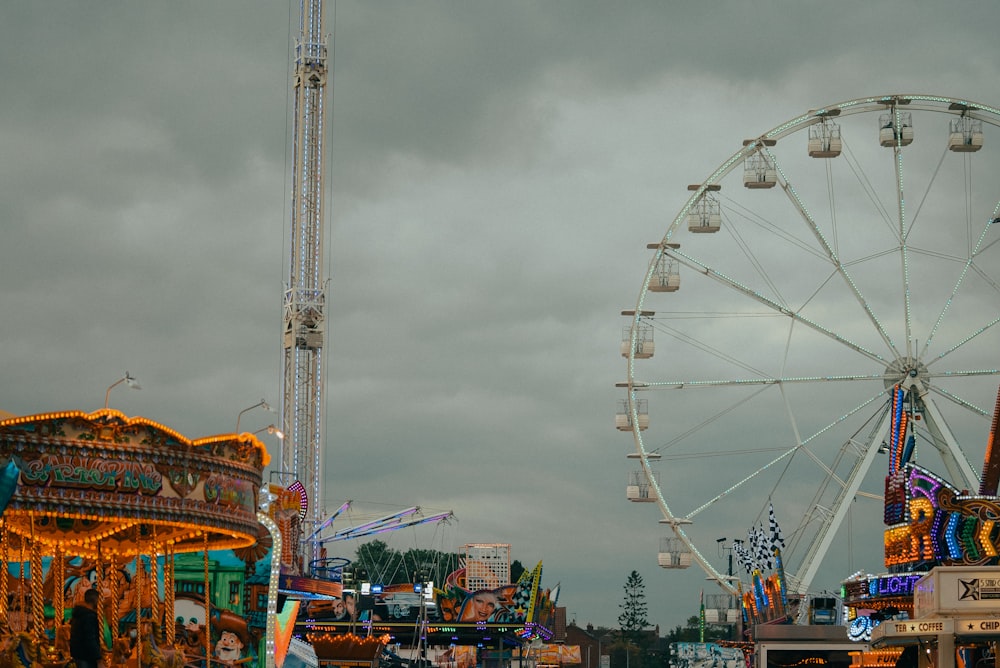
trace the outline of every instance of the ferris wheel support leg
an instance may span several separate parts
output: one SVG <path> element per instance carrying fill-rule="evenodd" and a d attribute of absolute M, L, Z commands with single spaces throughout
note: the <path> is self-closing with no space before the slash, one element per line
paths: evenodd
<path fill-rule="evenodd" d="M 797 575 L 797 593 L 802 594 L 806 593 L 835 537 L 838 530 L 851 506 L 851 502 L 857 493 L 878 452 L 878 448 L 875 444 L 881 441 L 888 432 L 891 418 L 891 411 L 886 411 L 878 427 L 872 434 L 866 445 L 863 456 L 856 462 L 837 498 L 832 512 L 823 522 L 822 526 L 810 545 L 803 562 L 804 566 L 803 571 Z"/>

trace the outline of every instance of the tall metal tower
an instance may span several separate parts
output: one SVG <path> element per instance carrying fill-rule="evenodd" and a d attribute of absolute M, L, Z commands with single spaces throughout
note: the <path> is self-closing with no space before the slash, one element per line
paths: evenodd
<path fill-rule="evenodd" d="M 323 269 L 324 134 L 326 127 L 327 48 L 324 31 L 324 9 L 322 0 L 301 0 L 300 29 L 294 55 L 294 133 L 290 233 L 290 263 L 283 304 L 283 338 L 284 360 L 283 393 L 283 426 L 286 435 L 282 452 L 281 470 L 291 473 L 304 488 L 308 499 L 308 510 L 302 528 L 307 536 L 320 524 L 323 512 L 324 382 L 324 350 L 326 334 L 325 303 L 325 279 Z M 300 545 L 306 571 L 319 555 L 317 542 Z"/>

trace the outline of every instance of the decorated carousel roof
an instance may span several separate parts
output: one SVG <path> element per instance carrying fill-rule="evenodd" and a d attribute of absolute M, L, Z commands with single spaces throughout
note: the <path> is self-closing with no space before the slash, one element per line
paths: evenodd
<path fill-rule="evenodd" d="M 163 425 L 143 417 L 128 417 L 116 410 L 105 408 L 94 412 L 64 411 L 0 419 L 0 505 L 8 545 L 16 547 L 19 542 L 38 542 L 54 551 L 61 547 L 82 556 L 146 553 L 152 545 L 171 547 L 174 552 L 246 548 L 258 540 L 257 497 L 269 456 L 263 444 L 250 433 L 217 435 L 192 440 Z"/>

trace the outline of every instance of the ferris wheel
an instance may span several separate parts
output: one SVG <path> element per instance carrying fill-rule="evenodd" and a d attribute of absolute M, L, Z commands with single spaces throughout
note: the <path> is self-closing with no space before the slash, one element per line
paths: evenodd
<path fill-rule="evenodd" d="M 881 559 L 882 503 L 891 390 L 896 384 L 906 390 L 918 461 L 960 487 L 976 491 L 1000 371 L 1000 109 L 973 102 L 932 95 L 888 95 L 846 101 L 805 112 L 761 134 L 752 135 L 705 178 L 691 181 L 685 203 L 654 244 L 634 307 L 623 312 L 621 353 L 627 362 L 627 381 L 621 382 L 616 427 L 634 438 L 626 495 L 631 502 L 657 504 L 661 515 L 660 567 L 699 566 L 728 593 L 735 593 L 733 568 L 717 555 L 717 544 L 763 522 L 772 503 L 787 541 L 783 557 L 790 593 L 806 593 L 816 582 L 824 562 L 867 551 Z M 850 528 L 871 533 L 855 544 Z"/>

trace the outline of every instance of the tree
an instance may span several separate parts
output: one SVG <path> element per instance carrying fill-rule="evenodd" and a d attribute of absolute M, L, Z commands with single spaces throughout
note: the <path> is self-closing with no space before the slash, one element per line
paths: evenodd
<path fill-rule="evenodd" d="M 645 598 L 645 586 L 642 576 L 634 569 L 629 575 L 624 586 L 624 600 L 619 606 L 622 611 L 618 618 L 623 639 L 642 645 L 643 630 L 651 625 L 646 618 L 648 607 Z"/>
<path fill-rule="evenodd" d="M 458 569 L 459 555 L 455 553 L 446 553 L 435 550 L 410 549 L 402 553 L 389 547 L 384 541 L 373 540 L 359 546 L 356 551 L 355 566 L 365 572 L 364 580 L 385 585 L 408 583 L 431 580 L 440 588 L 446 576 Z"/>
<path fill-rule="evenodd" d="M 522 575 L 526 570 L 519 560 L 514 559 L 511 563 L 510 570 L 510 581 L 513 583 L 517 583 Z"/>

